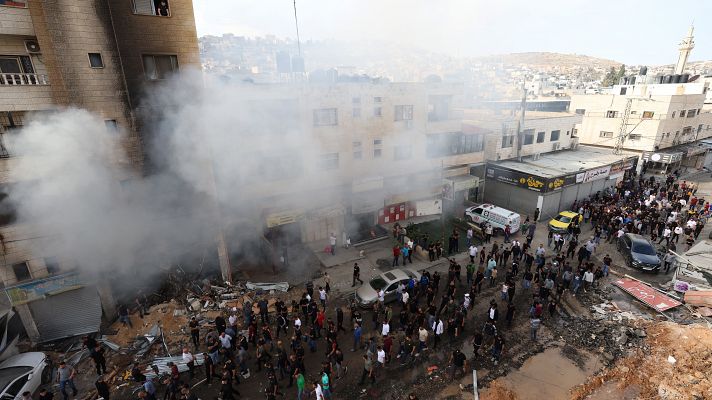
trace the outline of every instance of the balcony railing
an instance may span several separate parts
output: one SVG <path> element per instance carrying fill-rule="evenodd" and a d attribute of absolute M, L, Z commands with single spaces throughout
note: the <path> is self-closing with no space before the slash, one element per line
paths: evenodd
<path fill-rule="evenodd" d="M 40 74 L 16 73 L 0 73 L 0 85 L 48 85 L 49 83 L 46 75 Z"/>

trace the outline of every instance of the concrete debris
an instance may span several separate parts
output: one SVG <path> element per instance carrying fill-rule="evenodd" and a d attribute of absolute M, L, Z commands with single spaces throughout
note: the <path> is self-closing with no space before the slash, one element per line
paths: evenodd
<path fill-rule="evenodd" d="M 667 361 L 671 364 L 675 364 L 677 360 L 672 356 L 668 356 Z"/>

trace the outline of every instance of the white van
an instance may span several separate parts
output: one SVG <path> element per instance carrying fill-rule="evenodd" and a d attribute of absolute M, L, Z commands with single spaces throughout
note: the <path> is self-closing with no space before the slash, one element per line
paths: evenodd
<path fill-rule="evenodd" d="M 465 218 L 474 224 L 490 223 L 495 231 L 504 231 L 505 225 L 509 224 L 512 234 L 520 230 L 521 218 L 519 214 L 491 204 L 480 204 L 482 205 L 470 207 L 465 210 Z"/>

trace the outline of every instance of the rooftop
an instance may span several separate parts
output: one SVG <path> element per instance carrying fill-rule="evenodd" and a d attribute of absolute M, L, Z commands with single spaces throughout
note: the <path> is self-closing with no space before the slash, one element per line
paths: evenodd
<path fill-rule="evenodd" d="M 545 178 L 552 178 L 580 171 L 606 166 L 633 156 L 637 156 L 637 153 L 631 152 L 624 152 L 619 155 L 613 154 L 612 149 L 601 148 L 588 146 L 579 146 L 577 150 L 567 150 L 556 152 L 543 154 L 536 160 L 531 157 L 526 157 L 520 162 L 513 160 L 498 161 L 497 165 L 511 169 L 536 175 Z"/>

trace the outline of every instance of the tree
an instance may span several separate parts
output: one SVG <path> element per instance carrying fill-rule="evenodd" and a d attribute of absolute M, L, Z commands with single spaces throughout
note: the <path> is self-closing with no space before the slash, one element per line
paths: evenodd
<path fill-rule="evenodd" d="M 616 72 L 615 67 L 611 67 L 604 77 L 602 81 L 602 86 L 607 87 L 613 86 L 619 82 L 621 78 L 625 75 L 625 66 L 623 63 Z"/>

